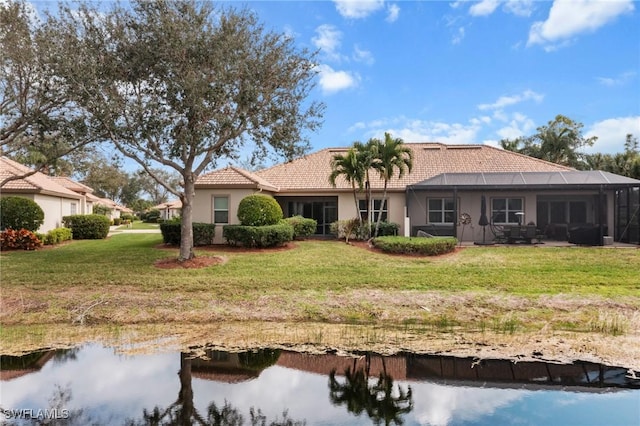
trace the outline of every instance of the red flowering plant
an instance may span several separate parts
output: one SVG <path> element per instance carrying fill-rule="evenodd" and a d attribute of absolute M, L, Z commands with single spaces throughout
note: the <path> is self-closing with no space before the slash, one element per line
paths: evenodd
<path fill-rule="evenodd" d="M 0 250 L 16 250 L 20 249 L 27 250 L 34 250 L 37 248 L 42 246 L 42 241 L 32 232 L 23 228 L 17 231 L 10 228 L 8 228 L 0 233 Z"/>

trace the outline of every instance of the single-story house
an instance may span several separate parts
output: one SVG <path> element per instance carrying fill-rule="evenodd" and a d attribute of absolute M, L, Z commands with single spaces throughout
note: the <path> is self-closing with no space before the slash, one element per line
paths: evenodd
<path fill-rule="evenodd" d="M 400 235 L 415 236 L 421 231 L 428 234 L 453 235 L 464 241 L 492 240 L 516 225 L 533 224 L 537 236 L 565 240 L 573 227 L 596 229 L 601 244 L 605 235 L 617 241 L 638 243 L 640 224 L 640 181 L 600 171 L 585 172 L 486 145 L 453 145 L 438 143 L 407 143 L 413 154 L 413 170 L 402 178 L 390 180 L 388 187 L 387 202 L 382 208 L 382 219 L 400 224 Z M 194 221 L 221 224 L 237 223 L 237 205 L 248 194 L 260 192 L 274 196 L 281 206 L 286 217 L 297 215 L 317 219 L 317 235 L 329 235 L 331 222 L 362 216 L 366 209 L 365 192 L 358 192 L 359 207 L 356 212 L 351 185 L 340 177 L 335 188 L 329 183 L 332 156 L 346 153 L 348 148 L 329 148 L 259 171 L 251 172 L 235 167 L 227 167 L 201 176 L 195 183 Z M 383 180 L 374 175 L 371 184 L 374 210 L 379 212 L 382 202 Z M 216 241 L 223 243 L 221 229 L 216 234 Z M 486 219 L 485 226 L 479 225 L 482 215 Z M 469 224 L 460 218 L 471 217 Z"/>
<path fill-rule="evenodd" d="M 33 200 L 44 210 L 44 221 L 38 232 L 45 233 L 53 229 L 63 226 L 62 217 L 75 214 L 81 214 L 83 203 L 83 196 L 67 188 L 40 171 L 23 178 L 9 181 L 0 188 L 0 197 L 9 196 L 19 196 Z M 33 170 L 4 156 L 0 160 L 0 181 L 4 181 L 7 177 L 22 176 Z"/>
<path fill-rule="evenodd" d="M 39 228 L 37 232 L 45 233 L 58 227 L 63 227 L 62 218 L 69 215 L 82 214 L 92 214 L 94 205 L 102 205 L 108 208 L 110 212 L 110 219 L 120 217 L 121 213 L 132 213 L 131 209 L 120 205 L 111 200 L 94 196 L 92 188 L 66 177 L 49 176 L 37 171 L 25 177 L 9 181 L 0 188 L 0 196 L 21 196 L 33 200 L 43 209 L 45 216 L 43 225 Z M 24 176 L 34 171 L 32 169 L 6 157 L 2 156 L 0 160 L 0 181 L 4 181 L 8 177 Z"/>
<path fill-rule="evenodd" d="M 160 213 L 160 219 L 169 220 L 175 217 L 179 217 L 181 215 L 182 207 L 182 202 L 179 200 L 175 200 L 159 204 L 150 208 L 153 210 L 158 210 Z"/>

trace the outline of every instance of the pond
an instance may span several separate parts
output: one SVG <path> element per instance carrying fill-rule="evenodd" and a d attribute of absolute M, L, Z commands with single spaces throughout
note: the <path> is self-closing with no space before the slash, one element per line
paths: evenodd
<path fill-rule="evenodd" d="M 438 425 L 490 425 L 501 424 L 536 425 L 640 425 L 640 382 L 627 369 L 584 362 L 557 364 L 527 361 L 485 360 L 404 353 L 392 356 L 362 353 L 343 356 L 333 353 L 319 355 L 269 349 L 237 353 L 201 348 L 191 353 L 169 352 L 139 355 L 128 355 L 95 343 L 72 349 L 37 352 L 20 357 L 1 356 L 1 424 L 129 425 L 188 424 L 243 425 L 367 425 L 371 424 Z"/>

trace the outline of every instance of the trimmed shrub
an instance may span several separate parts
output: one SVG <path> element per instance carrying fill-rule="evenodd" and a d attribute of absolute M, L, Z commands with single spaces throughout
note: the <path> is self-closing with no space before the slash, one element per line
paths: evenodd
<path fill-rule="evenodd" d="M 386 253 L 434 256 L 449 253 L 454 251 L 457 244 L 457 239 L 453 237 L 416 238 L 392 236 L 374 238 L 372 241 L 373 246 L 381 250 Z"/>
<path fill-rule="evenodd" d="M 330 226 L 330 233 L 336 236 L 337 239 L 343 239 L 348 242 L 350 239 L 363 240 L 368 237 L 367 228 L 367 223 L 360 224 L 360 220 L 357 218 L 352 219 L 334 221 Z"/>
<path fill-rule="evenodd" d="M 107 237 L 109 231 L 110 221 L 106 216 L 94 214 L 89 215 L 73 215 L 63 217 L 63 222 L 66 227 L 72 229 L 73 239 L 103 239 Z"/>
<path fill-rule="evenodd" d="M 378 237 L 385 236 L 394 236 L 398 235 L 399 229 L 399 225 L 396 223 L 384 221 L 381 221 L 378 230 Z M 375 222 L 371 224 L 371 235 L 373 236 L 375 233 L 376 224 Z"/>
<path fill-rule="evenodd" d="M 193 235 L 193 242 L 194 246 L 202 246 L 211 245 L 214 243 L 215 231 L 215 224 L 201 223 L 192 223 Z M 173 221 L 167 221 L 160 224 L 160 228 L 163 238 L 163 243 L 171 245 L 180 245 L 181 235 L 181 223 Z"/>
<path fill-rule="evenodd" d="M 9 196 L 0 198 L 0 229 L 3 230 L 9 228 L 16 230 L 25 229 L 34 232 L 41 226 L 44 221 L 44 212 L 40 206 L 34 201 L 26 198 L 13 196 Z"/>
<path fill-rule="evenodd" d="M 43 237 L 39 237 L 45 245 L 54 245 L 65 241 L 72 240 L 73 237 L 72 230 L 68 228 L 56 228 L 41 236 Z"/>
<path fill-rule="evenodd" d="M 237 216 L 241 224 L 245 226 L 261 226 L 276 225 L 283 217 L 283 213 L 281 208 L 277 201 L 272 197 L 264 194 L 252 194 L 242 199 L 239 204 Z"/>
<path fill-rule="evenodd" d="M 316 219 L 305 218 L 301 216 L 294 216 L 289 218 L 285 219 L 285 222 L 292 226 L 294 230 L 293 239 L 300 240 L 304 239 L 316 233 L 317 223 Z"/>
<path fill-rule="evenodd" d="M 42 241 L 37 237 L 35 233 L 23 228 L 19 230 L 8 228 L 0 233 L 0 250 L 34 250 L 37 248 L 42 246 Z"/>
<path fill-rule="evenodd" d="M 292 226 L 283 221 L 277 225 L 261 226 L 227 225 L 223 227 L 223 236 L 229 245 L 241 245 L 245 247 L 252 247 L 263 248 L 280 246 L 288 242 L 293 240 L 294 231 Z"/>
<path fill-rule="evenodd" d="M 152 209 L 142 215 L 141 218 L 144 223 L 158 223 L 161 215 L 160 211 L 156 209 Z"/>

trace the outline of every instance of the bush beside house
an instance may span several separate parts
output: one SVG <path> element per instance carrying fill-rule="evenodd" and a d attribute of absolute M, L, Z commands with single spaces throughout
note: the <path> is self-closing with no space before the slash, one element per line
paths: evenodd
<path fill-rule="evenodd" d="M 110 219 L 102 215 L 93 214 L 89 215 L 78 215 L 64 216 L 63 221 L 64 225 L 72 230 L 73 239 L 103 239 L 107 237 L 111 223 Z"/>
<path fill-rule="evenodd" d="M 314 219 L 305 218 L 298 215 L 285 219 L 285 223 L 286 222 L 293 227 L 293 239 L 298 240 L 302 240 L 307 238 L 315 234 L 317 226 L 317 221 Z"/>
<path fill-rule="evenodd" d="M 19 230 L 23 229 L 34 232 L 44 223 L 44 212 L 40 206 L 34 201 L 28 198 L 13 196 L 8 196 L 0 199 L 0 229 L 4 230 L 10 228 L 14 230 Z"/>
<path fill-rule="evenodd" d="M 373 246 L 381 250 L 386 253 L 399 254 L 422 255 L 434 256 L 449 253 L 454 251 L 457 243 L 457 239 L 452 237 L 416 238 L 393 236 L 376 237 L 372 241 Z"/>
<path fill-rule="evenodd" d="M 199 223 L 192 223 L 193 235 L 193 242 L 194 246 L 206 246 L 214 243 L 215 231 L 215 224 Z M 181 223 L 177 221 L 168 221 L 160 224 L 160 228 L 163 238 L 163 243 L 171 245 L 180 245 L 181 235 Z"/>

